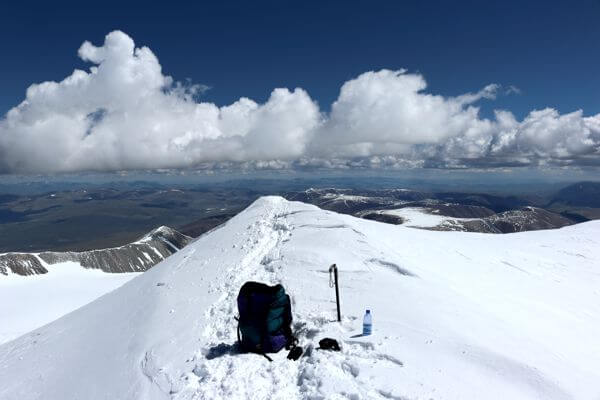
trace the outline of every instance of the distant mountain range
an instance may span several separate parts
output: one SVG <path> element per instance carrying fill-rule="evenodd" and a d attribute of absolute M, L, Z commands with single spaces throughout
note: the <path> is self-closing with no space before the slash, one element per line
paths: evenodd
<path fill-rule="evenodd" d="M 163 185 L 147 182 L 109 183 L 98 185 L 80 183 L 71 185 L 47 184 L 0 185 L 0 252 L 40 253 L 50 249 L 61 252 L 84 252 L 91 249 L 108 248 L 132 242 L 156 226 L 169 225 L 185 235 L 195 237 L 210 230 L 231 218 L 261 195 L 274 194 L 317 205 L 325 209 L 395 224 L 403 222 L 396 214 L 382 211 L 413 207 L 421 213 L 446 217 L 443 228 L 430 227 L 426 229 L 457 229 L 481 232 L 509 232 L 524 230 L 551 228 L 600 218 L 600 182 L 581 182 L 573 184 L 530 185 L 526 188 L 521 185 L 489 182 L 485 187 L 465 186 L 463 182 L 447 182 L 443 185 L 427 185 L 414 182 L 404 186 L 398 179 L 364 178 L 330 179 L 245 180 L 207 183 L 195 185 Z M 458 221 L 459 218 L 481 218 L 481 221 Z"/>
<path fill-rule="evenodd" d="M 37 253 L 8 253 L 0 254 L 0 275 L 16 274 L 25 276 L 30 275 L 44 274 L 48 272 L 47 266 L 67 262 L 75 262 L 80 264 L 82 268 L 97 269 L 110 273 L 133 272 L 140 272 L 146 270 L 187 245 L 193 239 L 167 226 L 160 226 L 133 243 L 117 247 L 79 252 L 54 252 L 50 251 Z"/>
<path fill-rule="evenodd" d="M 423 226 L 413 222 L 410 226 L 433 230 L 477 232 L 484 233 L 508 233 L 546 229 L 552 229 L 570 225 L 575 222 L 561 215 L 537 207 L 526 207 L 516 210 L 507 211 L 482 217 L 455 218 L 450 213 L 439 213 L 439 207 L 424 207 L 422 208 L 411 208 L 411 211 L 437 217 L 436 224 Z M 372 211 L 359 215 L 363 218 L 394 224 L 412 223 L 399 215 L 385 211 Z M 456 205 L 453 210 L 461 209 L 461 205 Z M 464 206 L 466 213 L 470 211 L 469 206 Z"/>
<path fill-rule="evenodd" d="M 551 204 L 556 203 L 560 203 L 571 206 L 575 206 L 596 208 L 600 208 L 600 182 L 581 182 L 567 186 L 562 189 L 555 195 L 551 201 Z"/>
<path fill-rule="evenodd" d="M 305 191 L 287 195 L 288 199 L 314 204 L 324 209 L 391 224 L 408 224 L 414 227 L 433 230 L 460 231 L 491 233 L 504 233 L 557 228 L 573 224 L 582 221 L 539 207 L 532 207 L 527 201 L 514 196 L 503 197 L 486 194 L 454 193 L 431 193 L 402 189 L 388 189 L 365 191 L 346 189 L 327 188 L 325 189 L 309 189 Z"/>

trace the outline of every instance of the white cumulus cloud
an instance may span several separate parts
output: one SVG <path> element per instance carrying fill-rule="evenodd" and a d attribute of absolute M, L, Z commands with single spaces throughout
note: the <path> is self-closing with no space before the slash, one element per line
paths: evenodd
<path fill-rule="evenodd" d="M 223 164 L 260 168 L 339 168 L 490 167 L 512 165 L 600 165 L 600 114 L 586 117 L 581 110 L 562 115 L 553 109 L 535 110 L 519 122 L 510 111 L 497 110 L 493 119 L 481 118 L 477 104 L 484 99 L 493 100 L 502 88 L 494 83 L 477 92 L 448 97 L 428 93 L 425 78 L 420 74 L 388 70 L 366 72 L 344 84 L 329 113 L 323 113 L 305 90 L 277 88 L 263 105 L 244 97 L 230 105 L 222 107 L 195 99 L 205 87 L 178 82 L 163 74 L 159 60 L 148 47 L 136 47 L 133 40 L 123 32 L 115 31 L 108 34 L 100 47 L 85 41 L 79 49 L 79 57 L 92 64 L 89 71 L 77 70 L 60 82 L 46 82 L 29 86 L 23 103 L 10 110 L 0 122 L 0 173 L 42 173 L 102 170 L 181 168 Z M 511 86 L 503 92 L 517 92 Z"/>
<path fill-rule="evenodd" d="M 88 72 L 76 70 L 61 82 L 46 82 L 30 86 L 23 102 L 8 112 L 0 124 L 0 169 L 11 172 L 59 172 L 85 170 L 106 170 L 189 167 L 204 162 L 291 159 L 301 156 L 321 118 L 318 107 L 304 90 L 275 89 L 266 103 L 261 105 L 245 97 L 228 106 L 220 108 L 211 103 L 196 103 L 188 90 L 163 73 L 157 58 L 148 47 L 136 48 L 132 39 L 123 32 L 116 31 L 107 35 L 103 46 L 97 47 L 85 41 L 78 51 L 81 58 L 94 64 Z"/>

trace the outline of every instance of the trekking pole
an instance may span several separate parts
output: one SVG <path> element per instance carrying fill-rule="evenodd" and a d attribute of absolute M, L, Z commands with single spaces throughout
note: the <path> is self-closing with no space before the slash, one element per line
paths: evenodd
<path fill-rule="evenodd" d="M 330 278 L 329 285 L 331 287 L 335 286 L 336 296 L 337 314 L 337 318 L 338 322 L 341 322 L 341 315 L 340 306 L 339 295 L 338 276 L 338 272 L 336 264 L 332 264 L 329 269 Z M 332 274 L 333 272 L 333 277 L 334 279 L 332 281 Z"/>

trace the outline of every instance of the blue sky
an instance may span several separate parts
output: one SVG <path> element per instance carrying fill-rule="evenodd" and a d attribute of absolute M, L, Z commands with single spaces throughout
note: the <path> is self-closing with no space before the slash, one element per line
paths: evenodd
<path fill-rule="evenodd" d="M 166 73 L 182 80 L 188 78 L 211 87 L 204 97 L 221 105 L 231 103 L 243 95 L 263 102 L 275 87 L 303 87 L 325 108 L 336 98 L 343 82 L 367 70 L 406 68 L 423 73 L 432 91 L 445 95 L 455 95 L 476 90 L 489 83 L 517 86 L 522 91 L 521 95 L 498 99 L 494 105 L 508 108 L 521 117 L 532 109 L 551 106 L 564 113 L 582 108 L 586 114 L 600 113 L 600 0 L 567 2 L 537 1 L 477 2 L 419 1 L 241 2 L 190 2 L 186 4 L 151 2 L 47 2 L 33 6 L 26 2 L 13 2 L 3 5 L 0 22 L 2 64 L 0 109 L 4 112 L 22 100 L 26 89 L 31 83 L 63 79 L 75 66 L 84 67 L 74 51 L 84 39 L 99 43 L 109 31 L 120 28 L 142 45 L 150 46 L 160 59 Z"/>
<path fill-rule="evenodd" d="M 342 85 L 369 71 L 406 69 L 408 74 L 420 75 L 428 84 L 424 92 L 449 98 L 479 91 L 488 84 L 499 84 L 491 100 L 485 97 L 476 103 L 480 118 L 494 119 L 494 109 L 508 110 L 521 122 L 532 110 L 553 109 L 559 116 L 582 109 L 582 118 L 600 114 L 600 0 L 567 2 L 451 2 L 439 1 L 221 2 L 160 3 L 154 2 L 49 2 L 33 5 L 23 2 L 4 5 L 0 17 L 2 72 L 0 76 L 0 112 L 4 113 L 21 102 L 29 85 L 46 81 L 60 81 L 72 73 L 74 67 L 88 71 L 91 64 L 78 57 L 77 50 L 86 40 L 100 47 L 109 31 L 121 30 L 133 39 L 136 47 L 148 46 L 159 60 L 163 73 L 178 81 L 204 85 L 210 88 L 195 98 L 221 106 L 232 104 L 242 97 L 248 97 L 260 104 L 267 102 L 274 88 L 303 88 L 318 106 L 321 113 L 329 113 Z M 0 169 L 14 171 L 17 161 Z M 356 157 L 361 152 L 345 153 L 339 157 Z M 508 164 L 504 158 L 500 164 L 512 165 L 518 157 L 512 157 Z M 234 157 L 231 161 L 249 161 L 247 157 Z M 367 156 L 382 155 L 376 151 L 367 151 Z M 284 153 L 283 159 L 297 158 Z M 117 167 L 130 165 L 116 162 Z M 584 164 L 597 163 L 588 159 Z"/>

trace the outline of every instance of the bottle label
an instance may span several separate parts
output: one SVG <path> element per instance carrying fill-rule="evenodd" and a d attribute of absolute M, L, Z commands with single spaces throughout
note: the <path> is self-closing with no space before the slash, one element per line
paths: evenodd
<path fill-rule="evenodd" d="M 372 332 L 372 325 L 370 324 L 363 324 L 363 335 L 370 335 Z"/>

